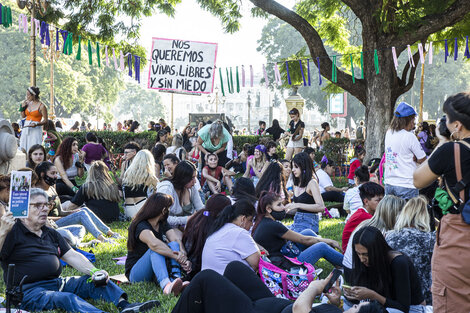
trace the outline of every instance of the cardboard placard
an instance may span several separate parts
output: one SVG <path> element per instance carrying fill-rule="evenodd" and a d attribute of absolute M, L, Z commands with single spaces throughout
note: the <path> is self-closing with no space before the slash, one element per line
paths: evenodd
<path fill-rule="evenodd" d="M 193 41 L 158 38 L 153 38 L 152 42 L 151 59 L 149 71 L 148 88 L 176 92 L 198 94 L 208 94 L 212 93 L 215 75 L 215 68 L 217 52 L 217 43 L 213 43 Z"/>
<path fill-rule="evenodd" d="M 29 213 L 30 192 L 31 186 L 31 181 L 32 171 L 11 171 L 11 180 L 9 210 L 13 213 L 13 217 L 18 218 L 27 218 Z"/>

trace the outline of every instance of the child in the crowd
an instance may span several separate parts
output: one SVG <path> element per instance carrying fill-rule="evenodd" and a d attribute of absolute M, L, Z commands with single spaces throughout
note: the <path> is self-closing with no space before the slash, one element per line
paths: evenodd
<path fill-rule="evenodd" d="M 52 120 L 48 120 L 44 127 L 44 131 L 45 130 L 47 135 L 44 141 L 45 141 L 46 148 L 48 148 L 48 159 L 51 159 L 55 154 L 59 146 L 62 141 L 61 137 L 57 131 L 54 123 Z"/>
<path fill-rule="evenodd" d="M 370 178 L 369 170 L 367 166 L 364 165 L 355 170 L 355 187 L 351 188 L 346 191 L 344 199 L 343 208 L 348 214 L 346 221 L 348 220 L 351 215 L 355 213 L 356 210 L 363 206 L 363 203 L 359 192 L 359 188 L 363 183 L 369 182 Z"/>
<path fill-rule="evenodd" d="M 362 161 L 366 155 L 366 151 L 364 150 L 362 146 L 356 146 L 354 150 L 355 150 L 354 156 L 350 161 L 350 167 L 348 177 L 348 181 L 350 185 L 354 185 L 355 184 L 354 177 L 355 170 L 361 166 L 362 165 Z"/>
<path fill-rule="evenodd" d="M 224 190 L 222 186 L 226 186 L 231 193 L 233 185 L 232 182 L 232 177 L 235 173 L 222 167 L 217 165 L 218 163 L 218 156 L 215 154 L 208 154 L 207 159 L 207 163 L 202 172 L 201 183 L 203 187 L 203 190 L 205 193 L 209 192 L 212 194 L 216 194 L 220 193 Z"/>

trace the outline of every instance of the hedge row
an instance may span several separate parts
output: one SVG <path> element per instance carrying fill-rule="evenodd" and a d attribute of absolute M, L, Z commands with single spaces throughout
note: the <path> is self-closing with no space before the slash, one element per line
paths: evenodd
<path fill-rule="evenodd" d="M 106 145 L 106 148 L 112 153 L 123 153 L 123 146 L 130 141 L 134 141 L 140 144 L 142 148 L 150 150 L 154 145 L 156 141 L 156 132 L 150 131 L 151 132 L 146 131 L 139 133 L 124 132 L 104 131 L 96 131 L 97 136 L 103 139 Z M 247 143 L 252 144 L 266 144 L 268 140 L 272 140 L 272 136 L 233 136 L 234 148 L 240 152 L 242 150 L 243 144 Z M 61 132 L 62 138 L 71 136 L 77 139 L 80 147 L 86 144 L 85 136 L 87 132 Z M 171 138 L 169 138 L 169 144 L 171 144 Z"/>

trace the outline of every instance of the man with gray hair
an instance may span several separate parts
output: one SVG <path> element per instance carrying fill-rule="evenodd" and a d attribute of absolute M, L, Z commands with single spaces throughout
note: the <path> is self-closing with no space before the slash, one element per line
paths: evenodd
<path fill-rule="evenodd" d="M 44 190 L 37 188 L 31 188 L 30 193 L 29 213 L 27 218 L 15 220 L 11 212 L 7 212 L 1 219 L 0 232 L 0 258 L 5 282 L 9 264 L 15 264 L 15 274 L 13 278 L 13 285 L 17 285 L 26 276 L 23 287 L 24 295 L 21 305 L 21 309 L 36 311 L 62 309 L 68 312 L 103 312 L 82 299 L 99 299 L 114 303 L 123 313 L 136 312 L 144 312 L 159 305 L 159 301 L 150 301 L 143 303 L 127 303 L 127 294 L 110 280 L 107 272 L 96 268 L 81 254 L 72 249 L 60 234 L 53 229 L 46 226 L 49 209 L 48 196 Z M 60 277 L 62 270 L 60 258 L 69 265 L 85 275 L 80 277 Z"/>
<path fill-rule="evenodd" d="M 207 154 L 218 154 L 218 166 L 222 166 L 224 167 L 228 160 L 226 154 L 227 144 L 231 137 L 229 132 L 223 127 L 223 122 L 220 120 L 216 120 L 215 122 L 204 126 L 198 132 L 198 139 L 196 145 L 200 152 L 201 152 L 202 168 L 205 166 Z"/>

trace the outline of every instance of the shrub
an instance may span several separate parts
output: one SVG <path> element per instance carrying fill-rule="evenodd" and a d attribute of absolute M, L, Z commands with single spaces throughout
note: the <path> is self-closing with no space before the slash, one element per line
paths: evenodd
<path fill-rule="evenodd" d="M 124 145 L 130 141 L 134 141 L 140 144 L 143 149 L 151 149 L 154 145 L 156 141 L 156 132 L 152 131 L 147 131 L 139 133 L 134 133 L 122 131 L 123 132 L 105 131 L 94 131 L 97 135 L 99 137 L 103 139 L 105 143 L 108 150 L 113 154 L 118 153 L 123 153 L 123 149 Z M 76 138 L 78 142 L 80 147 L 86 144 L 85 136 L 87 132 L 61 132 L 62 138 L 70 136 Z"/>
<path fill-rule="evenodd" d="M 319 162 L 324 154 L 330 160 L 334 162 L 338 166 L 340 166 L 346 162 L 347 158 L 347 154 L 348 148 L 350 144 L 350 140 L 347 138 L 331 138 L 323 142 L 323 148 L 320 152 L 316 154 L 316 159 L 319 158 Z"/>
<path fill-rule="evenodd" d="M 241 152 L 244 144 L 246 143 L 258 145 L 259 144 L 267 145 L 266 144 L 268 141 L 272 140 L 272 136 L 258 136 L 253 135 L 249 136 L 233 136 L 234 148 L 236 150 L 240 152 Z"/>
<path fill-rule="evenodd" d="M 103 139 L 109 151 L 114 154 L 119 153 L 123 153 L 123 146 L 130 141 L 134 141 L 140 144 L 142 148 L 151 150 L 156 141 L 156 132 L 152 131 L 146 131 L 139 133 L 134 133 L 122 131 L 123 132 L 111 131 L 94 131 L 97 135 L 99 137 Z M 234 149 L 240 152 L 242 149 L 244 143 L 255 144 L 266 144 L 269 140 L 273 140 L 271 136 L 233 136 Z M 77 139 L 80 147 L 86 144 L 85 136 L 87 132 L 61 132 L 62 139 L 63 138 L 71 136 Z M 167 138 L 170 145 L 171 145 L 171 138 Z"/>

